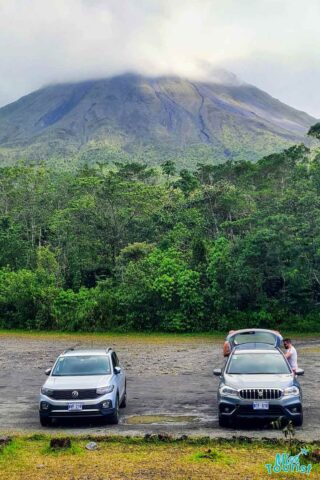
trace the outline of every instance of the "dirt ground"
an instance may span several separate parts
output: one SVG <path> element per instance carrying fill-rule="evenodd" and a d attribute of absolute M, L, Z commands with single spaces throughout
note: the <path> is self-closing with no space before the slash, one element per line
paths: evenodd
<path fill-rule="evenodd" d="M 155 337 L 149 338 L 111 337 L 109 342 L 105 339 L 94 338 L 94 346 L 110 346 L 114 347 L 127 374 L 128 407 L 121 411 L 121 420 L 119 426 L 105 426 L 98 422 L 79 420 L 75 422 L 66 421 L 60 422 L 49 429 L 41 429 L 39 424 L 37 400 L 40 387 L 46 379 L 44 371 L 53 364 L 58 354 L 78 342 L 69 337 L 43 337 L 23 335 L 0 335 L 0 432 L 36 431 L 43 430 L 87 434 L 107 434 L 136 435 L 150 433 L 166 432 L 175 435 L 207 435 L 211 437 L 219 437 L 248 436 L 257 438 L 266 437 L 281 437 L 281 433 L 261 425 L 238 426 L 236 428 L 221 429 L 218 425 L 216 394 L 219 379 L 212 376 L 213 368 L 222 366 L 221 342 L 199 337 L 157 341 Z M 305 418 L 303 427 L 297 429 L 297 438 L 306 441 L 319 440 L 320 436 L 320 338 L 312 340 L 295 341 L 299 356 L 299 366 L 305 369 L 305 375 L 300 381 L 303 389 Z M 93 346 L 92 340 L 80 340 L 81 346 Z"/>

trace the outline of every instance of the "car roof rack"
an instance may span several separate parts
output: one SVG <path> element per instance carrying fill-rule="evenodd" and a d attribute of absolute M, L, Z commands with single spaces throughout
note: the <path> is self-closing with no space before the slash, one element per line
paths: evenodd
<path fill-rule="evenodd" d="M 64 354 L 68 352 L 74 351 L 76 349 L 81 346 L 81 343 L 79 342 L 70 347 L 66 349 L 63 353 Z"/>
<path fill-rule="evenodd" d="M 63 351 L 62 355 L 63 353 L 63 355 L 69 352 L 75 351 L 75 349 L 76 349 L 78 345 L 75 346 L 71 347 L 70 347 Z M 113 348 L 111 347 L 107 347 L 106 350 L 107 354 L 108 353 L 111 351 L 113 351 Z"/>
<path fill-rule="evenodd" d="M 67 349 L 63 351 L 63 355 L 64 354 L 68 352 L 76 350 L 73 348 L 75 347 L 69 347 L 71 348 L 67 348 Z"/>

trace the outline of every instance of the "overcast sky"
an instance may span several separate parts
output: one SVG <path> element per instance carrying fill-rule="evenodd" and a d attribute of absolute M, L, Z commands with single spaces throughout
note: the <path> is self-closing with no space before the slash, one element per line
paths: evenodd
<path fill-rule="evenodd" d="M 162 74 L 174 74 L 210 79 L 210 65 L 222 67 L 234 72 L 243 80 L 264 89 L 277 98 L 295 107 L 320 117 L 320 0 L 0 0 L 0 106 L 5 104 L 48 83 L 79 80 L 113 75 L 128 71 L 133 71 L 151 75 Z"/>

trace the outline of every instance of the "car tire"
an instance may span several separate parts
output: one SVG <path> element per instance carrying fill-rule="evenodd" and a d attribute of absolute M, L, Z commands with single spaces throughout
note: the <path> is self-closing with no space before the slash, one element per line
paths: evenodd
<path fill-rule="evenodd" d="M 230 425 L 230 419 L 223 416 L 220 416 L 219 414 L 219 426 L 225 428 L 225 427 L 229 427 Z"/>
<path fill-rule="evenodd" d="M 108 416 L 107 419 L 106 418 L 108 424 L 110 424 L 115 425 L 119 423 L 119 399 L 118 394 L 116 397 L 114 413 Z"/>
<path fill-rule="evenodd" d="M 303 425 L 303 413 L 301 413 L 298 417 L 293 420 L 293 425 L 297 427 L 299 427 Z"/>
<path fill-rule="evenodd" d="M 48 416 L 43 416 L 41 414 L 39 418 L 41 426 L 44 427 L 48 427 L 52 425 L 52 423 L 51 418 L 46 417 Z"/>
<path fill-rule="evenodd" d="M 121 402 L 120 404 L 120 408 L 125 408 L 127 405 L 127 395 L 126 388 L 125 386 L 125 391 Z"/>

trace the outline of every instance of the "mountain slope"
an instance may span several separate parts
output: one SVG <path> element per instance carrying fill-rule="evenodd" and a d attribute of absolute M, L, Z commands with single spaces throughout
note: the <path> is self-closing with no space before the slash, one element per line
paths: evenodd
<path fill-rule="evenodd" d="M 254 86 L 242 83 L 232 76 L 221 82 L 202 82 L 173 77 L 150 78 L 128 74 L 107 79 L 49 86 L 32 93 L 11 104 L 0 109 L 0 146 L 3 160 L 22 156 L 37 159 L 71 155 L 79 158 L 117 160 L 127 157 L 158 163 L 163 160 L 164 155 L 175 158 L 182 164 L 192 165 L 199 161 L 208 160 L 215 162 L 227 159 L 247 159 L 254 160 L 266 154 L 304 140 L 306 132 L 315 119 L 282 103 Z"/>

